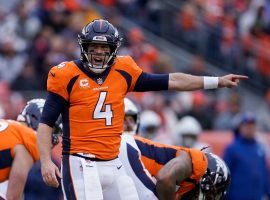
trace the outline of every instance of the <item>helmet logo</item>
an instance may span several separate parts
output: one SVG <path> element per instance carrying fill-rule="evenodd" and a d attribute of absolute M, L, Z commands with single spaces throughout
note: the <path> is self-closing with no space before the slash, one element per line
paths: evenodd
<path fill-rule="evenodd" d="M 86 79 L 81 79 L 79 82 L 80 87 L 83 88 L 89 88 L 90 86 L 89 85 L 89 81 L 85 78 Z"/>
<path fill-rule="evenodd" d="M 93 41 L 103 41 L 104 42 L 105 41 L 106 43 L 107 39 L 105 36 L 94 36 L 93 39 Z"/>

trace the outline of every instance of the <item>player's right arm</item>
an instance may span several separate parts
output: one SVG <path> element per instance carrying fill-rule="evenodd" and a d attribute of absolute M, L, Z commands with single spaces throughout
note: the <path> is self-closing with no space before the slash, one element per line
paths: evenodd
<path fill-rule="evenodd" d="M 204 174 L 208 164 L 207 158 L 203 152 L 198 150 L 162 144 L 145 139 L 138 136 L 133 136 L 139 149 L 141 153 L 141 159 L 145 167 L 150 173 L 153 176 L 158 180 L 157 185 L 157 192 L 160 199 L 174 199 L 177 194 L 177 198 L 181 196 L 194 188 Z M 176 184 L 180 186 L 176 194 L 175 193 L 175 188 Z"/>
<path fill-rule="evenodd" d="M 129 70 L 131 71 L 132 77 L 137 77 L 132 79 L 132 81 L 130 89 L 131 90 L 139 92 L 148 91 L 173 90 L 171 91 L 191 91 L 203 89 L 209 89 L 222 88 L 226 87 L 229 88 L 233 88 L 238 86 L 241 80 L 249 79 L 247 78 L 249 77 L 235 74 L 230 74 L 223 76 L 219 77 L 215 77 L 197 76 L 178 72 L 174 73 L 162 74 L 156 74 L 146 73 L 139 70 L 140 69 L 131 57 L 127 57 L 126 63 L 129 63 Z"/>
<path fill-rule="evenodd" d="M 48 95 L 46 99 L 37 133 L 37 138 L 38 146 L 40 154 L 41 167 L 41 171 L 44 182 L 48 185 L 54 187 L 58 187 L 59 185 L 57 178 L 57 176 L 61 178 L 61 175 L 57 166 L 52 162 L 51 155 L 51 146 L 52 128 L 63 109 L 67 96 L 66 90 L 64 84 L 61 80 L 65 79 L 61 70 L 60 69 L 65 65 L 61 65 L 53 67 L 50 71 L 48 75 L 47 85 Z"/>
<path fill-rule="evenodd" d="M 59 183 L 56 176 L 60 177 L 61 179 L 61 175 L 60 172 L 58 168 L 53 162 L 51 158 L 51 146 L 52 128 L 46 124 L 40 123 L 39 125 L 37 139 L 40 156 L 41 168 L 42 177 L 44 182 L 48 185 L 54 187 L 58 187 Z"/>
<path fill-rule="evenodd" d="M 7 200 L 15 200 L 22 199 L 22 196 L 25 184 L 28 174 L 28 173 L 32 166 L 34 162 L 33 158 L 27 150 L 23 145 L 16 145 L 13 150 L 14 154 L 14 158 L 12 163 L 11 170 L 9 176 L 9 180 L 8 185 L 7 192 L 6 196 Z"/>
<path fill-rule="evenodd" d="M 192 162 L 189 154 L 185 151 L 180 151 L 179 155 L 181 155 L 169 161 L 158 173 L 156 187 L 158 195 L 159 200 L 174 200 L 176 196 L 175 192 L 175 188 L 176 184 L 181 182 L 185 180 L 187 178 L 191 176 L 192 172 Z"/>
<path fill-rule="evenodd" d="M 37 141 L 40 155 L 41 167 L 41 171 L 44 182 L 48 185 L 54 187 L 58 187 L 59 185 L 57 178 L 57 176 L 61 178 L 61 175 L 58 168 L 53 162 L 51 158 L 51 146 L 52 128 L 54 125 L 58 117 L 61 112 L 63 103 L 63 99 L 58 95 L 57 94 L 49 93 L 48 95 L 44 106 L 40 124 L 39 125 L 37 133 Z"/>

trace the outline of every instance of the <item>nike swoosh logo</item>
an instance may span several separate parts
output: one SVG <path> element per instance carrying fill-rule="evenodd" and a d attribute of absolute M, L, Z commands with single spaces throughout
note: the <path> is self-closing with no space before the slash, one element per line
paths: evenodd
<path fill-rule="evenodd" d="M 55 73 L 50 72 L 50 74 L 54 77 L 55 77 Z"/>
<path fill-rule="evenodd" d="M 122 166 L 122 165 L 116 168 L 119 170 Z"/>

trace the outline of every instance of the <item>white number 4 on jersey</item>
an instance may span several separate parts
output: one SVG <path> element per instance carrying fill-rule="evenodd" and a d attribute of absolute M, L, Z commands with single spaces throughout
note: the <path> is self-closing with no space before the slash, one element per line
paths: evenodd
<path fill-rule="evenodd" d="M 96 119 L 105 119 L 105 122 L 106 126 L 110 126 L 112 125 L 112 121 L 113 113 L 110 104 L 105 104 L 106 96 L 107 96 L 107 92 L 100 92 L 99 98 L 95 108 L 93 118 Z M 105 105 L 105 111 L 102 111 L 102 109 Z"/>

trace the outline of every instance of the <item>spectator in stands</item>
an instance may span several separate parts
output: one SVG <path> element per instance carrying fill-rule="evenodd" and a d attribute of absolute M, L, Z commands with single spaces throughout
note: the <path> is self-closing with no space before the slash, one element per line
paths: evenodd
<path fill-rule="evenodd" d="M 270 88 L 269 88 L 265 95 L 265 97 L 266 107 L 262 107 L 262 108 L 258 110 L 258 128 L 262 131 L 270 133 Z"/>
<path fill-rule="evenodd" d="M 266 165 L 265 150 L 261 144 L 256 140 L 256 121 L 255 116 L 251 113 L 243 113 L 240 117 L 235 129 L 235 140 L 225 149 L 224 159 L 228 166 L 231 172 L 232 178 L 231 184 L 229 188 L 227 196 L 228 200 L 237 200 L 235 199 L 244 200 L 261 200 L 266 197 L 270 198 L 270 185 L 268 182 L 268 174 Z"/>
<path fill-rule="evenodd" d="M 3 81 L 0 81 L 0 100 L 1 114 L 2 118 L 9 119 L 16 119 L 18 113 L 21 111 L 25 104 L 24 99 L 20 93 L 14 92 L 10 90 L 10 86 L 7 82 Z"/>
<path fill-rule="evenodd" d="M 208 130 L 212 129 L 213 116 L 212 111 L 209 106 L 208 98 L 203 91 L 196 91 L 196 92 L 192 92 L 192 105 L 191 109 L 186 112 L 182 113 L 182 114 L 180 117 L 180 118 L 187 115 L 191 116 L 195 118 L 200 122 L 203 129 Z"/>
<path fill-rule="evenodd" d="M 157 60 L 158 56 L 158 51 L 155 46 L 154 46 L 146 41 L 145 40 L 144 35 L 142 31 L 139 27 L 133 27 L 129 30 L 128 35 L 128 47 L 121 52 L 119 53 L 122 54 L 127 55 L 131 55 L 137 62 L 139 66 L 143 66 L 142 69 L 147 72 L 153 72 L 154 65 Z"/>
<path fill-rule="evenodd" d="M 21 91 L 26 90 L 30 91 L 33 90 L 41 90 L 45 88 L 42 81 L 42 77 L 40 77 L 39 73 L 36 72 L 36 69 L 33 62 L 27 62 L 24 67 L 24 71 L 23 69 L 20 74 L 15 80 L 11 86 L 12 91 L 13 90 L 17 90 Z"/>
<path fill-rule="evenodd" d="M 19 54 L 17 44 L 15 41 L 18 39 L 16 37 L 12 38 L 7 38 L 7 36 L 5 40 L 0 42 L 0 52 L 1 50 L 0 59 L 0 79 L 5 81 L 11 84 L 14 80 L 20 73 L 23 69 L 25 63 L 28 57 L 24 54 Z"/>
<path fill-rule="evenodd" d="M 231 94 L 230 92 L 228 99 L 227 98 L 226 102 L 222 102 L 222 100 L 218 101 L 216 107 L 216 116 L 214 119 L 214 129 L 223 130 L 231 130 L 233 125 L 233 121 L 234 119 L 241 111 L 242 98 L 238 92 L 232 92 Z"/>
<path fill-rule="evenodd" d="M 160 127 L 161 129 L 162 122 L 160 116 L 155 112 L 151 110 L 144 110 L 141 114 L 140 120 L 141 120 L 139 135 L 140 135 L 145 138 L 149 139 L 153 140 L 152 139 L 156 138 L 159 132 Z"/>

